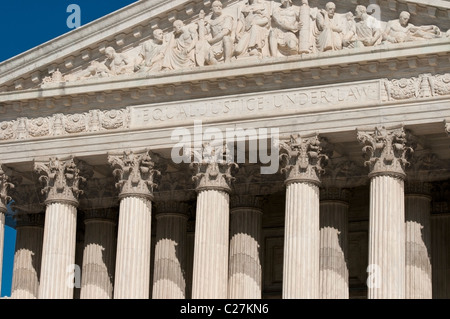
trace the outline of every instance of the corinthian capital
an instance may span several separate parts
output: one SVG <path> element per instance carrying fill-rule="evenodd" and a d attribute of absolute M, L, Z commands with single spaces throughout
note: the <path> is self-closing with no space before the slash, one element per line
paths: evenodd
<path fill-rule="evenodd" d="M 0 212 L 6 213 L 7 209 L 7 205 L 11 198 L 8 194 L 9 189 L 15 188 L 14 187 L 14 186 L 10 181 L 10 177 L 5 173 L 4 168 L 5 170 L 4 165 L 0 164 Z"/>
<path fill-rule="evenodd" d="M 408 163 L 407 156 L 414 151 L 411 147 L 406 146 L 407 142 L 406 134 L 403 126 L 388 128 L 383 127 L 372 130 L 357 130 L 357 137 L 360 143 L 364 144 L 363 151 L 365 154 L 366 160 L 365 165 L 370 167 L 369 177 L 386 174 L 395 176 L 404 179 L 406 175 L 405 172 L 405 167 L 410 164 Z"/>
<path fill-rule="evenodd" d="M 197 192 L 207 189 L 209 190 L 214 189 L 224 191 L 229 193 L 231 190 L 231 184 L 235 179 L 234 175 L 240 167 L 229 158 L 229 154 L 227 148 L 223 151 L 216 148 L 210 148 L 207 142 L 202 148 L 201 152 L 209 155 L 201 157 L 194 153 L 194 160 L 190 166 L 194 173 L 193 180 L 195 183 Z"/>
<path fill-rule="evenodd" d="M 148 150 L 141 152 L 135 152 L 127 150 L 119 154 L 108 154 L 108 161 L 113 169 L 113 174 L 117 180 L 116 186 L 120 192 L 119 197 L 120 198 L 131 196 L 144 197 L 151 200 L 153 199 L 153 192 L 157 185 L 155 182 L 155 176 L 159 176 L 160 172 L 155 168 L 155 164 Z"/>
<path fill-rule="evenodd" d="M 302 137 L 298 135 L 292 135 L 288 142 L 280 142 L 280 161 L 282 166 L 281 173 L 284 173 L 286 177 L 286 184 L 293 182 L 310 182 L 320 185 L 320 175 L 324 172 L 323 168 L 326 160 L 328 160 L 328 157 L 323 150 L 321 140 L 316 133 L 313 135 Z"/>
<path fill-rule="evenodd" d="M 43 185 L 42 193 L 46 196 L 45 204 L 56 202 L 63 202 L 78 206 L 78 196 L 84 192 L 80 188 L 81 183 L 86 182 L 86 177 L 92 174 L 92 172 L 84 161 L 77 160 L 72 157 L 64 158 L 51 157 L 49 161 L 34 161 L 34 170 L 40 175 L 39 180 Z"/>

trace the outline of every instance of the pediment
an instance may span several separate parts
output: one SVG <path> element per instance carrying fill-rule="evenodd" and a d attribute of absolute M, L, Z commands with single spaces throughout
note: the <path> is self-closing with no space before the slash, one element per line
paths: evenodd
<path fill-rule="evenodd" d="M 155 83 L 166 76 L 172 80 L 179 75 L 200 72 L 211 64 L 202 57 L 203 62 L 198 62 L 198 56 L 193 56 L 193 65 L 181 65 L 154 70 L 150 67 L 146 71 L 135 67 L 143 45 L 152 41 L 155 29 L 161 29 L 167 46 L 173 36 L 173 22 L 181 19 L 188 30 L 198 33 L 199 14 L 203 9 L 207 20 L 211 15 L 212 1 L 163 0 L 165 1 L 140 1 L 4 62 L 0 64 L 0 91 L 4 93 L 39 89 L 44 91 L 55 88 L 93 83 L 152 78 Z M 439 36 L 432 36 L 432 31 L 423 29 L 426 34 L 423 39 L 416 38 L 413 45 L 427 45 L 429 41 L 450 42 L 448 31 L 450 27 L 450 1 L 427 1 L 423 0 L 409 1 L 384 0 L 380 1 L 349 0 L 336 2 L 336 14 L 343 22 L 348 12 L 355 13 L 356 5 L 365 5 L 373 16 L 379 17 L 380 28 L 384 30 L 389 21 L 397 19 L 402 11 L 410 12 L 410 22 L 416 26 L 436 26 L 440 31 Z M 275 57 L 269 48 L 269 33 L 274 29 L 273 14 L 280 5 L 280 1 L 256 0 L 265 6 L 266 13 L 271 21 L 266 28 L 248 36 L 255 37 L 249 41 L 264 42 L 265 47 L 255 54 L 249 54 L 245 46 L 245 53 L 233 54 L 232 61 L 223 61 L 223 55 L 217 59 L 216 69 L 220 71 L 245 65 L 263 66 L 282 61 L 300 61 L 341 54 L 349 56 L 358 51 L 370 53 L 370 48 L 356 47 L 331 49 L 338 52 L 331 52 L 317 47 L 317 34 L 311 37 L 306 45 L 311 51 L 287 53 L 280 51 Z M 231 16 L 233 21 L 233 41 L 235 49 L 238 43 L 237 27 L 242 18 L 242 11 L 248 0 L 223 0 L 223 14 Z M 315 17 L 319 11 L 324 9 L 328 0 L 310 0 L 308 6 L 308 12 L 311 20 L 304 24 L 310 24 L 308 33 L 317 33 Z M 118 57 L 128 61 L 127 65 L 120 71 L 111 72 L 106 53 L 108 47 L 113 48 Z M 405 43 L 395 43 L 386 42 L 373 45 L 380 49 L 384 45 L 382 51 L 401 49 Z M 307 1 L 293 0 L 293 8 L 300 12 Z M 285 42 L 286 35 L 279 35 L 279 42 Z M 295 38 L 300 38 L 300 32 L 293 32 Z"/>

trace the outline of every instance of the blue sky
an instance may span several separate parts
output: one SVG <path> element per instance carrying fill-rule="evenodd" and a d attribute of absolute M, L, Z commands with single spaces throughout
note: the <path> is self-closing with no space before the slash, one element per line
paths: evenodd
<path fill-rule="evenodd" d="M 2 37 L 0 49 L 0 63 L 8 59 L 61 35 L 71 31 L 67 24 L 67 20 L 72 12 L 67 12 L 67 9 L 70 4 L 75 4 L 80 7 L 81 19 L 81 26 L 108 14 L 137 1 L 138 0 L 43 0 L 39 1 L 33 0 L 3 0 L 0 4 L 0 28 Z M 1 296 L 9 296 L 11 288 L 13 257 L 14 253 L 15 237 L 16 233 L 14 229 L 7 226 L 5 230 L 5 245 L 4 252 Z"/>

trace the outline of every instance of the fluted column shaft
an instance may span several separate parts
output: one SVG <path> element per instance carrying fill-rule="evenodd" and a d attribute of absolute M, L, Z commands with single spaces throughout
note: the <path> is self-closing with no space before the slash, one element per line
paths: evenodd
<path fill-rule="evenodd" d="M 370 299 L 405 299 L 405 224 L 404 181 L 400 178 L 387 175 L 372 176 L 370 188 L 369 255 L 369 277 L 368 281 L 369 295 Z"/>
<path fill-rule="evenodd" d="M 37 299 L 38 297 L 42 252 L 44 229 L 42 226 L 19 226 L 15 229 L 17 230 L 12 283 L 11 298 L 16 299 Z"/>
<path fill-rule="evenodd" d="M 193 299 L 227 299 L 228 267 L 229 225 L 229 194 L 220 190 L 203 190 L 198 193 L 197 202 L 194 253 L 193 279 L 192 296 Z"/>
<path fill-rule="evenodd" d="M 406 177 L 405 168 L 408 163 L 408 159 L 413 151 L 411 137 L 405 130 L 401 124 L 391 127 L 377 127 L 373 130 L 365 130 L 357 131 L 358 140 L 365 145 L 363 149 L 366 160 L 365 165 L 370 167 L 369 176 L 370 180 L 369 239 L 369 264 L 367 269 L 368 275 L 368 299 L 405 299 L 406 262 L 405 248 L 406 244 L 405 229 L 405 186 L 404 181 Z"/>
<path fill-rule="evenodd" d="M 286 209 L 283 270 L 283 299 L 315 299 L 319 297 L 319 244 L 320 240 L 319 225 L 319 187 L 313 183 L 303 182 L 293 182 L 287 185 L 286 194 Z"/>
<path fill-rule="evenodd" d="M 432 299 L 431 250 L 430 207 L 431 198 L 425 195 L 411 194 L 405 194 L 406 235 L 406 299 Z"/>
<path fill-rule="evenodd" d="M 176 213 L 161 213 L 156 215 L 157 221 L 155 256 L 152 299 L 186 299 L 186 246 L 187 224 L 187 215 Z"/>
<path fill-rule="evenodd" d="M 151 201 L 141 197 L 129 196 L 122 199 L 120 203 L 119 224 L 117 242 L 116 267 L 114 290 L 114 299 L 149 299 L 150 271 L 151 231 Z"/>
<path fill-rule="evenodd" d="M 113 169 L 113 173 L 117 180 L 116 186 L 120 192 L 119 196 L 120 200 L 119 218 L 117 242 L 114 289 L 114 299 L 148 299 L 150 294 L 151 250 L 151 229 L 153 190 L 156 185 L 153 177 L 161 173 L 154 168 L 155 165 L 148 150 L 136 152 L 128 151 L 108 155 L 108 160 Z"/>
<path fill-rule="evenodd" d="M 333 200 L 324 200 L 320 202 L 320 299 L 349 299 L 349 280 L 347 260 L 348 232 L 348 203 L 343 201 Z"/>
<path fill-rule="evenodd" d="M 188 232 L 187 230 L 186 249 L 186 299 L 192 299 L 192 288 L 193 266 L 194 255 L 195 239 L 195 221 L 189 220 L 187 226 Z"/>
<path fill-rule="evenodd" d="M 442 213 L 440 214 L 433 214 L 431 218 L 432 255 L 432 281 L 433 299 L 450 299 L 450 218 L 450 214 L 446 213 Z"/>
<path fill-rule="evenodd" d="M 233 299 L 261 299 L 262 287 L 261 247 L 261 237 L 262 209 L 254 207 L 234 207 L 231 211 L 230 227 L 231 231 L 229 267 L 229 277 L 228 298 Z"/>
<path fill-rule="evenodd" d="M 115 264 L 116 222 L 110 219 L 88 218 L 85 221 L 85 233 L 82 270 L 82 277 L 80 299 L 113 299 L 113 294 L 114 270 Z"/>
<path fill-rule="evenodd" d="M 46 210 L 43 245 L 42 252 L 42 259 L 39 292 L 39 299 L 73 299 L 73 269 L 75 262 L 76 229 L 77 215 L 77 208 L 73 204 L 56 202 L 48 204 Z"/>
<path fill-rule="evenodd" d="M 2 276 L 2 272 L 3 258 L 4 244 L 4 240 L 5 222 L 5 212 L 7 211 L 2 210 L 0 206 L 0 292 L 1 294 Z"/>

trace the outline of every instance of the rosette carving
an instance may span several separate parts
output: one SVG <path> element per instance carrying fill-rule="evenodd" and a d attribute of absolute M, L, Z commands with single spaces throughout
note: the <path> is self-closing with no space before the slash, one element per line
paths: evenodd
<path fill-rule="evenodd" d="M 85 132 L 87 129 L 86 120 L 86 116 L 83 114 L 72 114 L 74 115 L 69 115 L 65 117 L 64 123 L 65 131 L 68 133 L 78 133 Z"/>
<path fill-rule="evenodd" d="M 28 120 L 27 126 L 29 135 L 33 137 L 40 137 L 49 135 L 50 131 L 50 120 L 47 118 L 39 117 L 39 118 Z"/>

